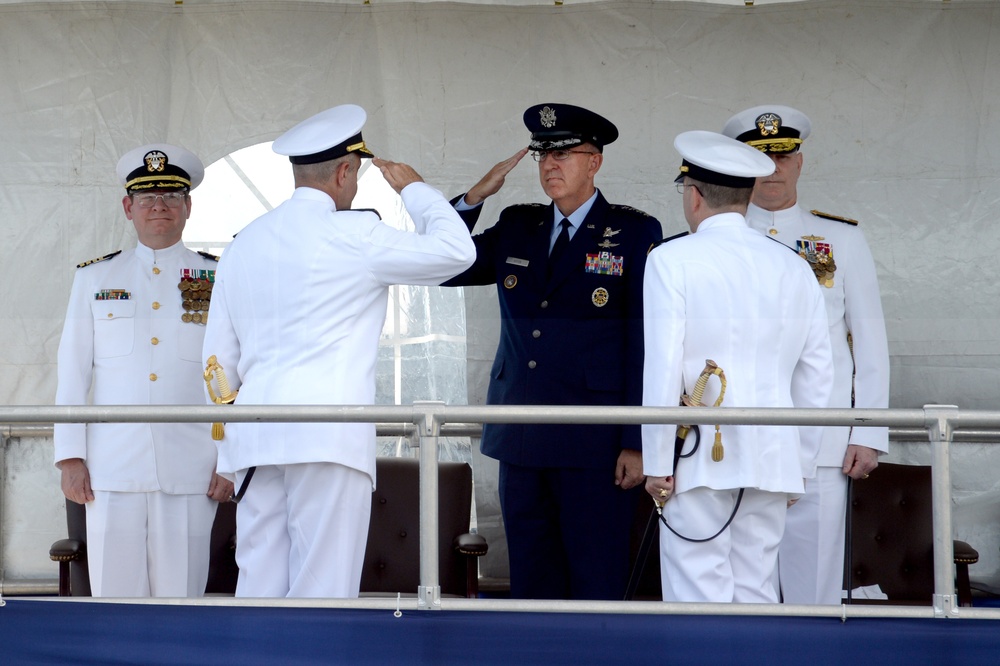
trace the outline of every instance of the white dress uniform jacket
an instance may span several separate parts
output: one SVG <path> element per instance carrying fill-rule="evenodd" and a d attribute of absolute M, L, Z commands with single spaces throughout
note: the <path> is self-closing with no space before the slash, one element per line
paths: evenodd
<path fill-rule="evenodd" d="M 86 405 L 92 388 L 92 405 L 143 405 L 204 404 L 201 353 L 205 325 L 183 322 L 182 292 L 178 289 L 182 269 L 215 270 L 217 262 L 179 244 L 157 251 L 141 245 L 76 270 L 58 355 L 57 405 Z M 162 491 L 169 494 L 206 494 L 215 464 L 216 452 L 207 423 L 118 423 L 110 424 L 64 424 L 54 426 L 55 461 L 82 457 L 89 468 L 93 490 L 129 492 Z"/>
<path fill-rule="evenodd" d="M 832 387 L 831 352 L 823 299 L 811 270 L 800 257 L 748 228 L 741 214 L 725 213 L 703 220 L 696 233 L 664 243 L 649 254 L 644 281 L 645 351 L 643 405 L 676 406 L 682 393 L 691 393 L 707 358 L 717 362 L 729 380 L 723 407 L 826 407 Z M 718 490 L 746 487 L 772 492 L 803 493 L 803 478 L 814 476 L 821 429 L 774 426 L 722 426 L 723 461 L 711 461 L 714 426 L 701 424 L 702 444 L 697 454 L 682 461 L 675 488 L 676 493 L 700 486 Z M 643 425 L 644 473 L 651 476 L 672 475 L 675 425 Z M 704 393 L 703 404 L 713 405 L 719 393 L 719 382 L 713 377 Z"/>
<path fill-rule="evenodd" d="M 375 371 L 378 341 L 385 318 L 389 285 L 398 284 L 437 285 L 465 270 L 475 260 L 475 248 L 465 224 L 440 192 L 423 183 L 413 183 L 403 189 L 402 198 L 418 233 L 397 230 L 381 222 L 376 213 L 364 211 L 337 211 L 329 195 L 311 188 L 299 187 L 288 201 L 251 223 L 237 235 L 219 263 L 202 358 L 216 355 L 233 390 L 240 389 L 236 404 L 373 404 L 375 396 Z M 232 473 L 252 466 L 321 462 L 337 463 L 364 472 L 375 482 L 375 429 L 372 423 L 230 423 L 219 446 L 219 473 Z"/>
<path fill-rule="evenodd" d="M 817 216 L 798 206 L 773 213 L 751 204 L 746 217 L 750 227 L 794 249 L 797 241 L 809 239 L 829 245 L 836 265 L 832 287 L 820 287 L 825 299 L 834 361 L 834 386 L 829 408 L 887 408 L 889 401 L 889 361 L 887 340 L 875 266 L 870 250 L 860 229 L 855 225 Z M 884 453 L 888 451 L 888 428 L 867 428 L 829 427 L 825 430 L 818 461 L 820 467 L 842 467 L 848 444 L 865 446 Z M 853 338 L 853 354 L 848 342 L 848 333 Z"/>

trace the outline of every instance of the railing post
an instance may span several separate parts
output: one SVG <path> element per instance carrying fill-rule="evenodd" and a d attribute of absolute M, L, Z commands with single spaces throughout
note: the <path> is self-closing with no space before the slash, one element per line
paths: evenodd
<path fill-rule="evenodd" d="M 925 419 L 932 451 L 932 480 L 934 583 L 933 607 L 936 618 L 957 617 L 957 599 L 955 593 L 954 551 L 951 506 L 950 448 L 953 436 L 953 422 L 958 418 L 958 407 L 951 405 L 924 405 Z"/>
<path fill-rule="evenodd" d="M 420 549 L 420 584 L 418 588 L 418 610 L 440 610 L 439 535 L 438 443 L 442 422 L 436 411 L 446 405 L 441 401 L 419 401 L 412 403 L 415 411 L 414 419 L 418 429 L 419 461 Z"/>

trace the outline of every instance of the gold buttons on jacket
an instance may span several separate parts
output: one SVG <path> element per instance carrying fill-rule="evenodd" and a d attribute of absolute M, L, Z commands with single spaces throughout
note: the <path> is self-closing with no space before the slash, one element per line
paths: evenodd
<path fill-rule="evenodd" d="M 153 337 L 151 340 L 151 344 L 156 345 L 160 342 L 159 341 L 157 337 Z"/>
<path fill-rule="evenodd" d="M 153 274 L 155 275 L 159 275 L 161 271 L 160 270 L 158 267 L 154 266 L 152 270 Z"/>
<path fill-rule="evenodd" d="M 532 360 L 528 362 L 528 365 L 529 369 L 535 369 L 537 365 L 535 361 L 533 360 Z"/>
<path fill-rule="evenodd" d="M 160 306 L 159 302 L 155 302 L 155 300 L 152 304 L 152 309 L 157 310 L 161 307 Z"/>
<path fill-rule="evenodd" d="M 149 377 L 150 381 L 156 381 L 158 377 L 157 376 L 155 373 L 150 373 Z"/>
<path fill-rule="evenodd" d="M 768 233 L 773 236 L 777 235 L 779 233 L 777 229 L 776 228 L 773 228 L 769 229 Z"/>

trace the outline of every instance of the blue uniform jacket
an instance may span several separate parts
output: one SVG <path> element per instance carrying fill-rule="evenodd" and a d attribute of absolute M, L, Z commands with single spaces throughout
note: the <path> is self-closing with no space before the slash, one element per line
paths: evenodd
<path fill-rule="evenodd" d="M 652 243 L 663 236 L 658 220 L 631 207 L 609 204 L 601 193 L 548 279 L 547 266 L 554 205 L 528 204 L 506 207 L 496 225 L 473 237 L 478 255 L 472 268 L 443 284 L 450 286 L 497 284 L 502 331 L 488 389 L 488 404 L 527 405 L 641 405 L 643 354 L 642 282 L 646 255 Z M 484 454 L 510 464 L 535 467 L 612 468 L 622 448 L 641 449 L 640 426 L 601 425 L 485 424 L 481 448 Z M 472 230 L 482 207 L 460 213 Z"/>

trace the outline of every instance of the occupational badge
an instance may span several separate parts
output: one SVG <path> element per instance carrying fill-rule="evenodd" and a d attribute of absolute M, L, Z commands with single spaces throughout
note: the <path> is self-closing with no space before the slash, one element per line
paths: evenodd
<path fill-rule="evenodd" d="M 824 242 L 824 237 L 809 235 L 796 241 L 796 249 L 799 255 L 809 263 L 820 285 L 830 289 L 834 286 L 834 276 L 836 269 L 831 244 Z"/>
<path fill-rule="evenodd" d="M 606 227 L 603 233 L 603 238 L 609 238 L 619 234 L 621 230 L 613 230 L 609 227 Z"/>
<path fill-rule="evenodd" d="M 604 275 L 622 276 L 624 257 L 613 255 L 609 252 L 605 251 L 597 254 L 586 254 L 585 272 L 590 273 Z"/>
<path fill-rule="evenodd" d="M 517 277 L 514 275 L 508 275 L 503 282 L 504 288 L 511 289 L 515 287 L 517 283 Z"/>
<path fill-rule="evenodd" d="M 601 287 L 594 290 L 592 294 L 592 303 L 597 307 L 602 307 L 607 304 L 609 297 L 609 292 L 605 288 Z"/>
<path fill-rule="evenodd" d="M 612 243 L 606 239 L 597 245 L 597 246 L 606 249 L 614 247 L 616 247 L 620 244 L 616 243 Z"/>
<path fill-rule="evenodd" d="M 185 311 L 181 318 L 184 323 L 207 324 L 211 295 L 214 284 L 215 270 L 205 269 L 186 269 L 180 269 L 181 279 L 177 286 L 181 293 L 182 305 Z"/>
<path fill-rule="evenodd" d="M 777 114 L 769 112 L 761 115 L 756 119 L 755 123 L 759 130 L 762 136 L 769 136 L 777 134 L 782 124 L 782 119 Z"/>
<path fill-rule="evenodd" d="M 555 111 L 548 106 L 544 106 L 540 111 L 540 121 L 543 127 L 548 128 L 554 127 L 556 123 L 556 116 Z"/>
<path fill-rule="evenodd" d="M 147 172 L 154 173 L 163 172 L 167 165 L 168 161 L 167 155 L 161 151 L 157 150 L 147 152 L 143 159 L 146 166 Z"/>

